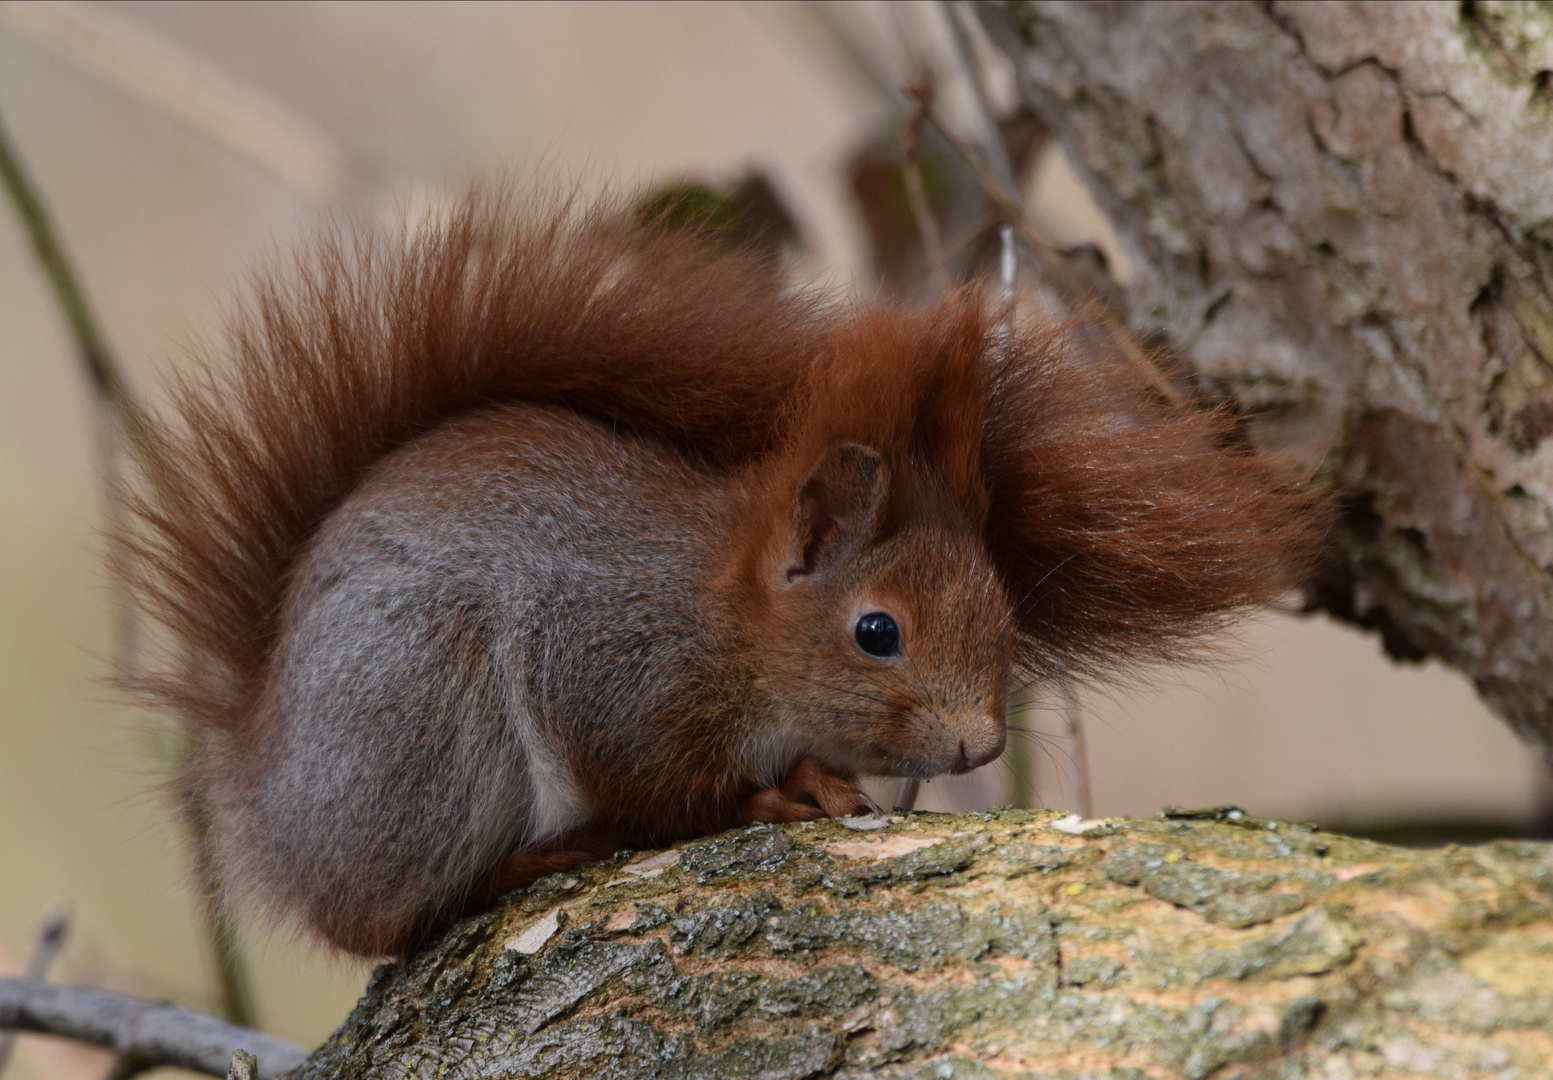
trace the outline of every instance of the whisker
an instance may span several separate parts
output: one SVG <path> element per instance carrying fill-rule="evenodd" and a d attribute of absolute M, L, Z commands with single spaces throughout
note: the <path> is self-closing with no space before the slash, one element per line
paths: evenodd
<path fill-rule="evenodd" d="M 1043 575 L 1039 580 L 1026 591 L 1025 595 L 1015 607 L 1015 611 L 1024 611 L 1033 593 L 1070 561 L 1074 559 L 1079 554 L 1076 550 L 1060 561 Z"/>
<path fill-rule="evenodd" d="M 876 704 L 888 706 L 893 704 L 889 699 L 873 695 L 847 687 L 835 685 L 820 679 L 799 675 L 794 677 L 798 680 L 834 693 L 844 694 L 862 699 Z"/>

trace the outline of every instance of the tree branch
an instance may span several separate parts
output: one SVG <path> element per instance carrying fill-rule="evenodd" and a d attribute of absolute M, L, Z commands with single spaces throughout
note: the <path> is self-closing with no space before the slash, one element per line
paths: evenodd
<path fill-rule="evenodd" d="M 922 125 L 927 118 L 932 86 L 918 83 L 907 91 L 914 103 L 912 112 L 903 130 L 905 158 L 902 168 L 902 179 L 911 213 L 917 227 L 923 248 L 936 281 L 943 292 L 948 293 L 952 288 L 947 257 L 939 227 L 923 181 L 920 160 L 920 139 Z"/>
<path fill-rule="evenodd" d="M 1544 933 L 1553 912 L 1553 848 L 1528 842 L 1412 852 L 1219 808 L 1152 818 L 1085 821 L 1075 815 L 1009 810 L 970 815 L 908 814 L 736 830 L 652 856 L 624 854 L 544 879 L 452 929 L 420 954 L 379 968 L 358 1008 L 291 1080 L 402 1080 L 406 1077 L 495 1078 L 762 1077 L 768 1080 L 908 1080 L 923 1077 L 1184 1077 L 1363 1076 L 1392 1080 L 1494 1074 L 1542 1076 L 1553 1057 L 1553 952 Z"/>
<path fill-rule="evenodd" d="M 33 946 L 24 973 L 26 978 L 40 980 L 45 977 L 62 947 L 69 930 L 69 914 L 64 908 L 57 908 L 48 912 L 41 921 L 35 933 Z M 4 1074 L 14 1047 L 14 1037 L 10 1032 L 0 1031 L 0 1075 Z"/>
<path fill-rule="evenodd" d="M 110 407 L 136 453 L 140 455 L 146 436 L 144 418 L 111 355 L 41 199 L 11 145 L 5 129 L 0 124 L 0 181 L 4 186 L 60 308 L 88 378 L 99 397 Z"/>
<path fill-rule="evenodd" d="M 184 1068 L 215 1076 L 226 1076 L 234 1054 L 244 1049 L 258 1058 L 258 1080 L 270 1080 L 299 1065 L 307 1056 L 304 1050 L 284 1040 L 199 1014 L 169 1002 L 156 1002 L 93 989 L 63 987 L 35 979 L 0 979 L 0 1028 L 59 1036 L 111 1049 L 124 1058 Z"/>

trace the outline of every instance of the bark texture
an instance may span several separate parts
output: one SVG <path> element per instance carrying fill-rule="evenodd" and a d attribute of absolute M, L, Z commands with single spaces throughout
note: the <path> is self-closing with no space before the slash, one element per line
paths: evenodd
<path fill-rule="evenodd" d="M 1254 438 L 1314 465 L 1323 461 L 1346 499 L 1335 567 L 1311 592 L 1315 605 L 1380 632 L 1393 655 L 1412 660 L 1435 654 L 1469 674 L 1486 700 L 1553 761 L 1553 298 L 1553 10 L 1548 5 L 1488 2 L 1056 3 L 1016 1 L 979 7 L 988 32 L 1017 65 L 1022 96 L 1055 131 L 1134 258 L 1128 316 L 1136 331 L 1182 357 L 1198 389 L 1255 415 Z"/>
<path fill-rule="evenodd" d="M 291 1078 L 735 1077 L 1144 1078 L 1546 1077 L 1553 1057 L 1553 846 L 1527 842 L 1419 853 L 1251 818 L 1083 821 L 1049 812 L 1003 811 L 980 815 L 910 814 L 884 819 L 745 829 L 652 855 L 623 856 L 546 879 L 460 926 L 419 956 L 381 968 L 355 1013 Z"/>

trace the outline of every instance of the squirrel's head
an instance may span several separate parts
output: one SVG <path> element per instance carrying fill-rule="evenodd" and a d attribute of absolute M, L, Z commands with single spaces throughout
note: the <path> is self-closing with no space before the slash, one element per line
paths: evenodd
<path fill-rule="evenodd" d="M 733 635 L 772 709 L 770 729 L 751 733 L 776 768 L 807 752 L 839 771 L 926 777 L 974 768 L 1002 752 L 1010 677 L 1087 676 L 1142 659 L 1184 659 L 1227 618 L 1298 584 L 1316 563 L 1325 517 L 1320 500 L 1247 448 L 1227 411 L 1166 403 L 1106 352 L 1088 356 L 1061 325 L 997 330 L 996 315 L 967 294 L 926 313 L 872 310 L 845 322 L 810 365 L 803 388 L 776 424 L 787 436 L 748 465 L 746 495 L 732 528 Z"/>
<path fill-rule="evenodd" d="M 1004 715 L 1015 643 L 1011 603 L 978 532 L 929 478 L 895 474 L 880 451 L 854 442 L 828 447 L 798 480 L 785 514 L 757 566 L 765 627 L 746 627 L 744 632 L 766 637 L 759 677 L 779 716 L 779 740 L 788 752 L 812 754 L 839 772 L 927 778 L 976 768 L 998 758 L 1005 744 Z"/>

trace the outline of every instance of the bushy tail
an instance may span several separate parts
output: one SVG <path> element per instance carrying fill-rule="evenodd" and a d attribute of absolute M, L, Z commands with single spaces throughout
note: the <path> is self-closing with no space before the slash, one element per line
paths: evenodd
<path fill-rule="evenodd" d="M 1139 661 L 1189 661 L 1202 658 L 1201 645 L 1234 617 L 1277 598 L 1307 581 L 1320 562 L 1330 511 L 1325 492 L 1294 477 L 1291 465 L 1253 452 L 1229 409 L 1161 402 L 1117 354 L 1075 348 L 1065 327 L 1032 327 L 1016 335 L 1009 359 L 994 378 L 981 460 L 991 502 L 986 538 L 1013 597 L 1021 637 L 1020 660 L 1028 675 L 1102 675 Z"/>
<path fill-rule="evenodd" d="M 786 293 L 757 258 L 711 257 L 704 238 L 688 231 L 635 226 L 619 203 L 579 211 L 572 201 L 486 188 L 467 197 L 443 218 L 401 239 L 331 231 L 288 271 L 263 278 L 218 351 L 173 385 L 170 413 L 154 420 L 141 491 L 127 497 L 133 527 L 120 539 L 121 565 L 145 609 L 168 630 L 171 659 L 164 670 L 125 681 L 196 728 L 241 732 L 259 684 L 288 570 L 319 523 L 384 455 L 452 417 L 501 402 L 532 401 L 568 405 L 674 443 L 712 463 L 737 461 L 770 446 L 804 366 L 821 347 L 827 316 L 813 295 Z"/>
<path fill-rule="evenodd" d="M 1227 415 L 1156 403 L 1093 347 L 1077 348 L 1059 328 L 1030 328 L 996 349 L 995 315 L 967 293 L 928 313 L 834 307 L 813 293 L 786 291 L 761 259 L 713 255 L 696 233 L 633 225 L 619 203 L 580 211 L 569 202 L 485 189 L 404 240 L 329 233 L 290 272 L 265 278 L 229 332 L 218 364 L 206 363 L 174 385 L 171 415 L 154 422 L 144 486 L 128 500 L 135 525 L 121 541 L 122 563 L 144 605 L 170 632 L 173 659 L 163 671 L 126 681 L 197 729 L 242 734 L 259 687 L 289 569 L 318 525 L 386 454 L 450 418 L 507 401 L 563 404 L 674 444 L 712 466 L 733 467 L 766 452 L 797 445 L 794 424 L 829 438 L 877 439 L 881 424 L 926 434 L 970 520 L 984 520 L 987 541 L 1015 599 L 1023 665 L 1035 674 L 1096 673 L 1121 660 L 1184 657 L 1204 632 L 1299 583 L 1310 570 L 1323 524 L 1319 501 L 1236 444 Z M 834 393 L 814 378 L 816 360 L 836 371 Z M 859 390 L 900 379 L 905 393 Z"/>

